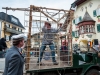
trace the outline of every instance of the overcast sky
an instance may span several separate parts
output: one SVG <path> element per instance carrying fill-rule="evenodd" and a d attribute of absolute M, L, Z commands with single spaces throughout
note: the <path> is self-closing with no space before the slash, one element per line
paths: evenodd
<path fill-rule="evenodd" d="M 71 5 L 75 0 L 0 0 L 0 12 L 6 12 L 6 10 L 2 9 L 2 7 L 6 7 L 19 8 L 26 8 L 30 6 L 31 5 L 39 6 L 44 7 L 53 8 L 62 9 L 69 10 Z M 11 11 L 7 11 L 8 14 L 13 15 L 18 18 L 19 18 L 20 21 L 23 25 L 24 23 L 24 12 L 22 11 L 13 11 L 9 10 Z"/>

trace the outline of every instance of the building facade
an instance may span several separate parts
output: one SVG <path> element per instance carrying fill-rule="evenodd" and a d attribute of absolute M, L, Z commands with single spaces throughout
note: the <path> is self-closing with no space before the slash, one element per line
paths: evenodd
<path fill-rule="evenodd" d="M 6 40 L 7 45 L 9 48 L 11 44 L 10 39 L 11 41 L 11 36 L 14 35 L 23 33 L 25 29 L 19 20 L 19 19 L 12 15 L 9 15 L 3 12 L 0 12 L 0 38 L 5 38 Z"/>
<path fill-rule="evenodd" d="M 95 43 L 97 45 L 99 44 L 100 38 L 99 39 L 100 31 L 100 0 L 77 0 L 71 5 L 71 9 L 74 8 L 74 18 L 72 24 L 72 29 L 73 33 L 72 31 L 73 39 L 73 44 L 75 43 L 80 44 L 85 47 L 86 47 L 89 41 L 91 41 L 95 40 L 94 44 Z"/>

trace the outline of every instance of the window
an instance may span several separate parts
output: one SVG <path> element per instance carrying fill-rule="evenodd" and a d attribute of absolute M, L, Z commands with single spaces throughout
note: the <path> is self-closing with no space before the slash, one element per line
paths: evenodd
<path fill-rule="evenodd" d="M 94 25 L 90 25 L 90 32 L 93 32 L 93 28 L 91 27 Z"/>
<path fill-rule="evenodd" d="M 73 23 L 76 25 L 80 22 L 82 21 L 82 17 L 81 16 L 73 20 Z"/>
<path fill-rule="evenodd" d="M 75 31 L 75 37 L 79 37 L 79 31 Z"/>
<path fill-rule="evenodd" d="M 18 28 L 19 31 L 22 31 L 22 29 Z"/>
<path fill-rule="evenodd" d="M 85 25 L 81 26 L 79 30 L 80 32 L 80 34 L 85 33 L 92 33 L 90 32 L 94 33 L 95 31 L 95 26 L 93 25 Z"/>
<path fill-rule="evenodd" d="M 18 30 L 19 32 L 19 27 Z"/>
<path fill-rule="evenodd" d="M 81 29 L 81 33 L 84 33 L 84 29 L 82 25 Z"/>
<path fill-rule="evenodd" d="M 96 10 L 97 16 L 100 16 L 100 8 Z"/>
<path fill-rule="evenodd" d="M 75 20 L 75 24 L 78 24 L 79 22 L 79 18 L 76 18 Z"/>
<path fill-rule="evenodd" d="M 72 31 L 72 37 L 79 37 L 79 31 Z"/>
<path fill-rule="evenodd" d="M 10 24 L 6 24 L 6 27 L 10 28 Z"/>
<path fill-rule="evenodd" d="M 9 41 L 9 37 L 10 36 L 6 35 L 5 36 L 6 41 Z"/>
<path fill-rule="evenodd" d="M 90 28 L 88 24 L 87 26 L 88 28 L 88 32 L 90 32 Z"/>
<path fill-rule="evenodd" d="M 94 17 L 99 16 L 100 16 L 100 8 L 97 9 L 93 11 L 93 15 Z"/>
<path fill-rule="evenodd" d="M 22 28 L 21 31 L 22 33 Z"/>
<path fill-rule="evenodd" d="M 94 29 L 94 25 L 91 25 L 90 28 L 90 32 L 94 32 L 95 30 Z"/>
<path fill-rule="evenodd" d="M 81 10 L 82 11 L 85 9 L 82 7 Z"/>
<path fill-rule="evenodd" d="M 75 37 L 75 33 L 76 32 L 72 31 L 72 37 Z"/>
<path fill-rule="evenodd" d="M 93 32 L 95 32 L 95 26 L 93 24 Z"/>
<path fill-rule="evenodd" d="M 11 28 L 16 30 L 16 27 L 14 26 Z"/>
<path fill-rule="evenodd" d="M 12 15 L 11 20 L 12 22 L 18 24 L 18 20 L 14 17 Z"/>
<path fill-rule="evenodd" d="M 84 34 L 86 31 L 86 26 L 84 26 Z"/>
<path fill-rule="evenodd" d="M 89 7 L 92 7 L 93 3 L 91 1 L 89 4 Z"/>

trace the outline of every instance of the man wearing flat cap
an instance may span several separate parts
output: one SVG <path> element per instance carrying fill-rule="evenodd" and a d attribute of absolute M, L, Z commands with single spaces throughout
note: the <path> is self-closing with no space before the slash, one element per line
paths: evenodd
<path fill-rule="evenodd" d="M 23 75 L 23 68 L 24 62 L 24 58 L 21 52 L 22 52 L 21 46 L 22 48 L 24 46 L 25 36 L 24 34 L 18 34 L 20 35 L 15 35 L 11 37 L 13 46 L 7 50 L 6 56 L 5 59 L 5 67 L 4 74 L 2 75 Z"/>
<path fill-rule="evenodd" d="M 51 23 L 47 22 L 45 22 L 44 27 L 43 26 L 42 31 L 44 34 L 41 47 L 40 50 L 40 54 L 37 62 L 38 66 L 39 64 L 42 65 L 41 62 L 45 48 L 46 48 L 46 45 L 49 45 L 51 52 L 53 65 L 58 65 L 58 64 L 55 58 L 55 47 L 53 41 L 54 38 L 56 33 L 57 33 L 62 30 L 60 29 L 62 28 L 56 29 L 51 27 Z"/>

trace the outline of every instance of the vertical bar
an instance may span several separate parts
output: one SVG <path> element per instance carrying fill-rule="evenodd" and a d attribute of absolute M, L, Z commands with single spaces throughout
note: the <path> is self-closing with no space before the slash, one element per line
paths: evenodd
<path fill-rule="evenodd" d="M 33 6 L 31 4 L 30 6 L 29 19 L 29 29 L 28 33 L 27 46 L 27 53 L 26 64 L 27 62 L 26 66 L 26 70 L 30 69 L 29 68 L 30 56 L 31 43 L 31 33 L 32 21 L 32 12 L 33 8 L 32 10 Z"/>
<path fill-rule="evenodd" d="M 71 29 L 70 34 L 70 41 L 71 53 L 71 64 L 70 65 L 74 64 L 72 63 L 73 61 L 72 53 L 73 55 L 72 50 L 72 26 L 73 14 L 74 14 L 73 11 L 70 11 L 70 23 L 71 27 L 70 31 Z"/>
<path fill-rule="evenodd" d="M 4 27 L 3 32 L 4 30 L 4 36 L 3 36 L 5 39 L 5 33 L 6 25 L 7 13 L 7 8 L 6 11 L 5 19 L 4 23 Z"/>
<path fill-rule="evenodd" d="M 39 35 L 40 35 L 40 38 L 39 38 L 39 57 L 40 57 L 40 48 L 42 43 L 41 43 L 41 35 L 43 36 L 41 33 L 42 31 L 41 30 L 43 28 L 41 27 L 41 12 L 40 12 L 40 34 Z M 40 69 L 40 64 L 39 64 L 39 69 Z M 43 11 L 43 8 L 42 11 Z M 41 9 L 40 9 L 41 10 Z M 39 61 L 40 61 L 40 60 Z M 39 62 L 40 63 L 40 62 Z"/>
<path fill-rule="evenodd" d="M 59 45 L 61 47 L 61 45 L 59 44 L 59 40 L 63 41 L 59 38 L 59 35 L 57 35 L 57 40 L 56 40 L 57 43 L 56 45 L 57 45 L 57 49 L 56 49 L 57 51 L 56 50 L 59 60 L 58 60 L 59 62 L 58 63 L 59 63 L 59 67 L 61 66 L 60 57 L 62 56 L 60 54 L 61 51 L 59 50 Z M 58 13 L 58 19 L 57 19 L 57 22 L 60 19 L 60 13 Z M 58 29 L 58 25 L 60 29 L 60 23 L 57 23 L 57 29 Z M 59 25 L 58 24 L 59 24 Z"/>

